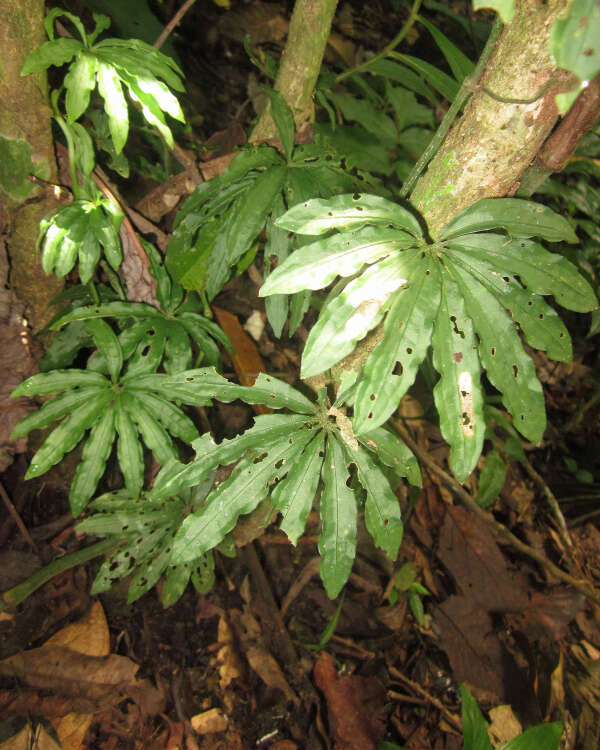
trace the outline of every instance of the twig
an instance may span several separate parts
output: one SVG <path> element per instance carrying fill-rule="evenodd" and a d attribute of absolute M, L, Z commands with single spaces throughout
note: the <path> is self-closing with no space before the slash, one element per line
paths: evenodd
<path fill-rule="evenodd" d="M 154 43 L 154 48 L 160 49 L 174 28 L 179 22 L 183 16 L 194 3 L 196 0 L 186 0 L 186 1 L 167 24 Z"/>
<path fill-rule="evenodd" d="M 523 542 L 490 514 L 482 509 L 477 503 L 472 495 L 465 490 L 455 479 L 446 472 L 423 450 L 415 442 L 409 432 L 399 420 L 394 420 L 393 424 L 402 439 L 424 465 L 441 480 L 444 485 L 471 511 L 488 525 L 499 536 L 503 538 L 512 546 L 520 552 L 538 563 L 556 578 L 570 585 L 590 600 L 600 605 L 600 595 L 583 582 L 565 572 L 553 563 L 541 552 Z"/>
<path fill-rule="evenodd" d="M 573 543 L 570 537 L 565 519 L 556 497 L 550 488 L 541 476 L 531 464 L 527 458 L 518 460 L 529 475 L 543 493 L 559 526 L 559 532 L 561 537 L 567 548 L 572 550 Z"/>
<path fill-rule="evenodd" d="M 32 549 L 35 555 L 39 557 L 39 551 L 34 541 L 22 520 L 4 487 L 0 481 L 0 495 L 7 509 L 25 540 Z"/>
<path fill-rule="evenodd" d="M 408 686 L 415 692 L 422 696 L 440 711 L 452 726 L 462 732 L 462 724 L 460 720 L 446 708 L 442 702 L 430 693 L 418 683 L 411 680 L 405 676 L 398 670 L 390 665 L 389 672 L 392 677 Z"/>
<path fill-rule="evenodd" d="M 579 425 L 586 411 L 596 406 L 600 401 L 600 385 L 596 387 L 595 391 L 588 400 L 578 407 L 574 414 L 567 422 L 562 429 L 563 432 L 569 432 Z"/>

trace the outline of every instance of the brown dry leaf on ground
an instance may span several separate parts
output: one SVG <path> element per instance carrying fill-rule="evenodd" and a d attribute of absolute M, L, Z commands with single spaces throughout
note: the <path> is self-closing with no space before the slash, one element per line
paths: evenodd
<path fill-rule="evenodd" d="M 326 652 L 322 652 L 314 668 L 314 679 L 319 689 L 324 693 L 329 711 L 330 733 L 334 741 L 334 750 L 376 750 L 378 742 L 385 734 L 385 718 L 383 707 L 386 700 L 386 690 L 379 680 L 373 677 L 363 677 L 356 675 L 340 676 L 330 655 Z"/>
<path fill-rule="evenodd" d="M 153 687 L 148 680 L 136 679 L 138 666 L 128 658 L 109 653 L 109 636 L 107 622 L 100 603 L 96 603 L 84 618 L 58 632 L 42 646 L 13 656 L 0 662 L 0 675 L 18 680 L 20 684 L 13 701 L 9 704 L 10 692 L 2 695 L 6 715 L 9 708 L 12 714 L 18 709 L 20 713 L 34 713 L 52 720 L 63 748 L 76 750 L 82 746 L 83 737 L 95 715 L 105 709 L 112 708 L 125 699 L 131 699 L 145 715 L 154 715 L 164 710 L 164 698 L 161 691 Z"/>

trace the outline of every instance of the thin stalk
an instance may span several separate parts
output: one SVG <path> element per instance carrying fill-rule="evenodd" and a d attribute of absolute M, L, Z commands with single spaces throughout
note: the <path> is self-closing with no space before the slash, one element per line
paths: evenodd
<path fill-rule="evenodd" d="M 420 7 L 422 0 L 415 0 L 411 9 L 408 19 L 402 27 L 400 31 L 389 44 L 384 47 L 379 53 L 353 68 L 342 73 L 336 77 L 335 82 L 337 83 L 352 75 L 368 70 L 374 62 L 387 56 L 401 43 L 417 20 Z"/>
<path fill-rule="evenodd" d="M 400 197 L 405 198 L 410 194 L 417 180 L 427 165 L 435 155 L 440 147 L 448 131 L 468 98 L 473 92 L 476 85 L 479 80 L 488 61 L 502 29 L 502 23 L 498 16 L 494 22 L 484 49 L 472 75 L 465 78 L 455 98 L 427 147 L 411 171 L 400 192 Z"/>
<path fill-rule="evenodd" d="M 108 538 L 77 551 L 59 558 L 50 563 L 16 586 L 4 592 L 0 597 L 0 611 L 12 611 L 35 591 L 57 575 L 88 561 L 118 547 L 113 538 Z"/>

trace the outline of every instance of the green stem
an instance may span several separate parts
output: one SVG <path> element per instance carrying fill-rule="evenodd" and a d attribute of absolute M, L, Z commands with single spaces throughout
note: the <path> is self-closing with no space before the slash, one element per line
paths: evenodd
<path fill-rule="evenodd" d="M 60 573 L 82 564 L 119 546 L 113 538 L 107 538 L 97 543 L 57 559 L 50 563 L 21 583 L 3 593 L 0 597 L 0 611 L 10 611 L 15 608 L 39 588 Z"/>
<path fill-rule="evenodd" d="M 502 29 L 502 23 L 498 16 L 494 22 L 489 37 L 472 76 L 465 78 L 452 104 L 444 117 L 432 139 L 406 179 L 400 192 L 400 197 L 405 198 L 410 194 L 417 180 L 427 165 L 436 154 L 452 124 L 468 98 L 473 92 L 474 86 L 478 81 L 490 57 L 496 42 Z"/>
<path fill-rule="evenodd" d="M 349 76 L 369 70 L 373 63 L 389 55 L 401 42 L 406 36 L 418 18 L 418 14 L 422 0 L 414 0 L 408 19 L 402 27 L 400 31 L 389 44 L 384 47 L 379 53 L 365 61 L 359 65 L 338 75 L 335 80 L 337 84 Z"/>
<path fill-rule="evenodd" d="M 79 183 L 77 177 L 77 172 L 75 162 L 75 149 L 71 133 L 63 118 L 55 112 L 54 117 L 61 129 L 65 137 L 67 144 L 69 160 L 69 166 L 71 178 L 73 195 L 76 200 L 79 196 Z"/>
<path fill-rule="evenodd" d="M 94 305 L 98 305 L 100 304 L 100 300 L 98 292 L 93 281 L 88 282 L 88 288 L 92 297 Z"/>

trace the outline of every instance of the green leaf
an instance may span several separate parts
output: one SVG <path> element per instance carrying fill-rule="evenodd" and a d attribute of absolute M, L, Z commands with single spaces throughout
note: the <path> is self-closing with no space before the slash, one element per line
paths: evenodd
<path fill-rule="evenodd" d="M 578 239 L 567 220 L 547 207 L 529 200 L 513 198 L 491 198 L 481 200 L 465 209 L 450 221 L 441 232 L 440 239 L 447 240 L 471 233 L 497 228 L 504 228 L 511 236 L 524 238 L 537 236 L 552 242 L 564 241 L 577 244 Z"/>
<path fill-rule="evenodd" d="M 402 87 L 394 87 L 386 81 L 386 97 L 393 108 L 398 126 L 399 130 L 402 131 L 412 125 L 426 125 L 432 128 L 434 124 L 434 111 L 429 107 L 418 103 L 415 94 Z M 400 135 L 406 135 L 406 131 Z"/>
<path fill-rule="evenodd" d="M 487 724 L 473 696 L 465 685 L 460 684 L 460 689 L 462 706 L 461 710 L 462 726 L 464 742 L 462 750 L 493 750 L 487 731 Z"/>
<path fill-rule="evenodd" d="M 441 299 L 432 339 L 433 349 L 433 364 L 441 376 L 433 391 L 436 406 L 440 419 L 440 427 L 443 437 L 450 446 L 450 464 L 459 482 L 464 482 L 474 469 L 482 450 L 485 433 L 485 421 L 483 411 L 483 395 L 481 385 L 481 371 L 476 340 L 471 319 L 465 312 L 463 298 L 457 286 L 447 274 L 442 271 L 442 282 Z"/>
<path fill-rule="evenodd" d="M 184 592 L 189 582 L 192 572 L 192 565 L 188 563 L 180 565 L 172 565 L 168 567 L 162 586 L 162 593 L 161 602 L 164 608 L 170 607 L 180 599 Z"/>
<path fill-rule="evenodd" d="M 547 252 L 539 243 L 524 239 L 507 242 L 501 235 L 488 234 L 463 236 L 450 242 L 448 246 L 488 261 L 500 271 L 507 271 L 518 276 L 522 282 L 532 293 L 544 295 L 553 295 L 558 303 L 568 309 L 578 312 L 587 312 L 597 307 L 598 303 L 593 289 L 579 272 L 576 267 L 560 254 Z"/>
<path fill-rule="evenodd" d="M 109 127 L 116 155 L 120 154 L 127 140 L 129 129 L 129 122 L 127 105 L 119 77 L 114 67 L 99 61 L 97 72 L 98 89 L 104 100 L 106 113 L 108 117 Z"/>
<path fill-rule="evenodd" d="M 457 82 L 445 73 L 434 66 L 418 58 L 409 55 L 397 53 L 393 53 L 394 58 L 414 69 L 424 77 L 426 81 L 446 99 L 450 102 L 454 100 L 459 88 Z"/>
<path fill-rule="evenodd" d="M 389 59 L 379 59 L 369 65 L 369 69 L 373 72 L 387 79 L 392 80 L 401 84 L 406 88 L 422 96 L 430 102 L 434 107 L 438 105 L 438 100 L 431 90 L 421 77 L 412 70 Z"/>
<path fill-rule="evenodd" d="M 166 338 L 163 321 L 154 320 L 154 325 L 148 329 L 146 335 L 139 340 L 135 350 L 128 359 L 126 373 L 125 377 L 131 382 L 133 376 L 143 375 L 149 373 L 155 373 L 162 362 L 166 343 Z"/>
<path fill-rule="evenodd" d="M 178 454 L 166 429 L 146 409 L 143 401 L 137 398 L 131 393 L 122 393 L 121 399 L 122 404 L 136 424 L 144 443 L 151 451 L 158 462 L 162 465 L 178 459 Z"/>
<path fill-rule="evenodd" d="M 285 167 L 274 166 L 268 169 L 257 177 L 251 189 L 247 190 L 238 203 L 227 229 L 226 242 L 229 264 L 231 265 L 245 254 L 250 248 L 263 228 L 274 203 L 280 194 L 282 189 L 287 171 Z"/>
<path fill-rule="evenodd" d="M 335 228 L 343 230 L 360 227 L 366 224 L 382 224 L 405 230 L 417 238 L 422 237 L 422 230 L 414 215 L 398 204 L 375 195 L 354 193 L 341 195 L 328 199 L 312 199 L 293 207 L 276 222 L 277 226 L 301 234 L 317 235 L 326 233 Z"/>
<path fill-rule="evenodd" d="M 192 574 L 192 582 L 196 591 L 201 594 L 207 594 L 213 588 L 215 580 L 214 565 L 214 558 L 212 550 L 201 557 L 197 564 L 195 569 Z"/>
<path fill-rule="evenodd" d="M 52 66 L 60 67 L 69 61 L 83 49 L 80 41 L 70 38 L 61 38 L 54 40 L 45 42 L 29 54 L 21 71 L 21 76 L 29 75 L 34 73 L 38 73 Z"/>
<path fill-rule="evenodd" d="M 153 77 L 162 78 L 168 86 L 176 91 L 183 92 L 184 88 L 180 78 L 184 75 L 181 69 L 173 59 L 161 52 L 153 46 L 139 39 L 126 39 L 110 38 L 101 41 L 93 47 L 96 54 L 101 54 L 121 65 L 135 75 L 140 76 L 147 76 L 149 71 Z"/>
<path fill-rule="evenodd" d="M 324 444 L 325 436 L 323 431 L 319 431 L 309 444 L 305 448 L 303 452 L 297 455 L 291 464 L 287 476 L 277 484 L 271 496 L 272 502 L 281 512 L 283 519 L 280 526 L 294 546 L 304 530 L 307 518 L 313 504 L 318 486 L 324 454 Z"/>
<path fill-rule="evenodd" d="M 30 397 L 34 396 L 55 394 L 73 387 L 109 387 L 109 381 L 101 374 L 83 370 L 72 369 L 68 370 L 55 370 L 50 372 L 37 374 L 24 381 L 11 393 L 11 397 L 24 396 Z"/>
<path fill-rule="evenodd" d="M 507 310 L 512 319 L 518 323 L 528 344 L 535 348 L 546 351 L 550 358 L 560 361 L 570 361 L 572 357 L 571 340 L 568 331 L 555 311 L 545 302 L 543 298 L 524 289 L 516 278 L 505 273 L 501 275 L 495 266 L 475 258 L 472 254 L 453 251 L 452 256 L 455 261 L 477 278 L 479 282 L 485 286 Z"/>
<path fill-rule="evenodd" d="M 402 477 L 406 477 L 410 484 L 417 487 L 422 487 L 422 478 L 418 462 L 411 450 L 393 433 L 381 426 L 369 432 L 358 436 L 358 440 L 362 445 L 371 450 L 377 455 L 378 461 L 394 470 L 396 474 Z"/>
<path fill-rule="evenodd" d="M 288 257 L 290 249 L 290 237 L 288 233 L 274 225 L 274 220 L 284 213 L 283 198 L 279 202 L 276 201 L 271 215 L 267 221 L 266 228 L 266 241 L 263 253 L 265 261 L 265 280 L 270 275 L 272 263 L 279 265 Z M 265 309 L 268 320 L 276 337 L 280 337 L 288 315 L 288 296 L 281 294 L 269 296 L 265 302 Z M 290 176 L 305 170 L 288 170 L 288 180 L 284 188 L 284 192 L 287 196 L 290 189 Z"/>
<path fill-rule="evenodd" d="M 600 26 L 600 8 L 595 0 L 575 0 L 570 6 L 567 17 L 555 21 L 552 27 L 550 39 L 550 53 L 553 57 L 558 67 L 566 69 L 576 74 L 584 85 L 592 81 L 600 71 L 600 46 L 598 42 L 598 30 Z"/>
<path fill-rule="evenodd" d="M 80 36 L 83 43 L 87 45 L 88 41 L 84 26 L 80 18 L 76 15 L 60 8 L 55 7 L 48 12 L 44 19 L 44 25 L 48 38 L 54 41 L 54 22 L 56 18 L 63 16 L 69 19 L 76 29 Z"/>
<path fill-rule="evenodd" d="M 84 51 L 79 52 L 75 61 L 70 67 L 69 71 L 64 80 L 66 91 L 65 106 L 68 118 L 71 122 L 75 122 L 87 109 L 89 105 L 91 92 L 95 88 L 96 80 L 97 58 Z"/>
<path fill-rule="evenodd" d="M 187 517 L 181 526 L 175 538 L 171 562 L 178 563 L 188 561 L 218 545 L 229 531 L 233 529 L 240 515 L 250 513 L 268 494 L 270 484 L 277 478 L 282 478 L 287 472 L 291 460 L 295 454 L 299 453 L 314 435 L 314 429 L 303 429 L 289 436 L 287 440 L 279 442 L 266 451 L 266 455 L 242 460 L 234 470 L 230 478 L 223 482 L 209 495 L 203 508 Z"/>
<path fill-rule="evenodd" d="M 117 382 L 123 365 L 123 353 L 117 337 L 109 325 L 102 319 L 92 318 L 86 321 L 86 327 L 89 333 L 93 338 L 96 346 L 106 362 L 112 381 Z"/>
<path fill-rule="evenodd" d="M 500 455 L 496 450 L 491 450 L 486 454 L 480 475 L 476 500 L 480 507 L 487 508 L 492 505 L 500 493 L 505 483 L 507 467 L 504 461 Z"/>
<path fill-rule="evenodd" d="M 563 725 L 559 722 L 540 724 L 530 728 L 517 737 L 511 740 L 503 746 L 502 750 L 541 750 L 559 750 L 561 739 L 563 732 Z"/>
<path fill-rule="evenodd" d="M 115 225 L 115 221 L 102 210 L 99 206 L 89 214 L 89 224 L 92 231 L 98 242 L 103 246 L 106 259 L 115 272 L 119 267 L 123 259 L 121 245 L 118 234 L 118 230 Z"/>
<path fill-rule="evenodd" d="M 486 370 L 489 380 L 502 394 L 504 404 L 513 417 L 514 427 L 532 442 L 540 442 L 546 426 L 546 418 L 543 392 L 531 359 L 525 352 L 514 324 L 495 297 L 467 271 L 452 265 L 452 274 L 460 287 L 465 300 L 466 310 L 472 319 L 480 341 L 478 349 L 480 359 Z"/>
<path fill-rule="evenodd" d="M 280 293 L 292 293 L 308 289 L 319 289 L 325 287 L 338 276 L 345 277 L 353 275 L 362 269 L 365 264 L 372 263 L 388 255 L 394 251 L 409 247 L 414 244 L 414 239 L 406 233 L 385 227 L 366 227 L 361 229 L 337 234 L 304 246 L 296 250 L 279 266 L 270 275 L 262 286 L 259 293 L 263 296 Z"/>
<path fill-rule="evenodd" d="M 41 475 L 48 471 L 51 467 L 60 462 L 65 454 L 71 451 L 81 440 L 86 430 L 90 428 L 99 416 L 107 407 L 111 399 L 111 392 L 104 391 L 97 393 L 93 400 L 90 400 L 76 408 L 60 425 L 56 427 L 33 457 L 25 476 L 27 480 Z"/>
<path fill-rule="evenodd" d="M 78 269 L 80 280 L 82 284 L 88 284 L 92 279 L 95 269 L 101 258 L 101 249 L 99 244 L 95 237 L 91 232 L 87 232 L 79 248 L 78 255 Z"/>
<path fill-rule="evenodd" d="M 396 409 L 400 400 L 414 381 L 419 365 L 425 357 L 431 338 L 432 331 L 440 300 L 440 283 L 438 270 L 428 257 L 422 258 L 419 250 L 410 250 L 398 255 L 398 261 L 408 282 L 406 288 L 395 295 L 384 324 L 384 339 L 377 345 L 366 362 L 361 379 L 358 384 L 355 400 L 355 415 L 353 421 L 357 434 L 369 432 L 385 422 Z"/>
<path fill-rule="evenodd" d="M 81 405 L 94 399 L 102 390 L 91 388 L 78 388 L 71 390 L 46 402 L 38 411 L 28 414 L 19 421 L 13 429 L 10 435 L 11 441 L 26 436 L 30 431 L 47 427 L 53 422 L 72 412 Z M 105 386 L 108 381 L 104 381 Z"/>
<path fill-rule="evenodd" d="M 324 371 L 350 353 L 354 348 L 356 341 L 361 339 L 380 322 L 386 309 L 386 304 L 391 294 L 406 283 L 405 269 L 402 260 L 402 254 L 395 254 L 369 268 L 357 278 L 347 284 L 341 293 L 328 301 L 315 325 L 309 334 L 302 357 L 301 377 L 306 378 Z"/>
<path fill-rule="evenodd" d="M 473 0 L 473 10 L 478 10 L 482 8 L 488 8 L 494 10 L 500 17 L 504 24 L 511 22 L 514 16 L 515 8 L 515 0 Z"/>
<path fill-rule="evenodd" d="M 418 16 L 419 23 L 425 26 L 432 35 L 447 61 L 456 80 L 461 83 L 466 76 L 470 75 L 473 71 L 475 66 L 447 37 L 425 18 Z"/>
<path fill-rule="evenodd" d="M 79 463 L 72 482 L 69 497 L 71 511 L 74 517 L 78 516 L 83 510 L 94 493 L 100 479 L 104 472 L 108 458 L 111 452 L 115 436 L 114 419 L 114 409 L 107 409 L 99 420 L 93 426 L 83 449 L 81 462 Z"/>
<path fill-rule="evenodd" d="M 339 109 L 342 113 L 344 119 L 357 122 L 368 131 L 380 138 L 385 138 L 395 142 L 397 136 L 397 129 L 392 119 L 378 110 L 374 108 L 372 103 L 363 99 L 358 99 L 348 94 L 328 91 L 327 96 Z"/>
<path fill-rule="evenodd" d="M 164 328 L 166 337 L 165 350 L 165 355 L 163 366 L 167 373 L 175 373 L 180 371 L 189 369 L 193 362 L 191 342 L 185 328 L 176 320 L 164 320 Z M 217 351 L 217 362 L 218 360 L 218 349 Z"/>
<path fill-rule="evenodd" d="M 186 465 L 174 462 L 162 468 L 155 480 L 151 493 L 152 497 L 157 499 L 168 498 L 179 492 L 184 488 L 198 485 L 209 473 L 214 468 L 219 465 L 228 465 L 240 458 L 248 451 L 257 452 L 276 444 L 280 443 L 292 433 L 303 429 L 308 424 L 306 415 L 270 414 L 256 417 L 254 426 L 240 435 L 230 440 L 224 440 L 217 445 L 209 434 L 204 434 L 192 443 L 197 456 L 192 462 Z"/>
<path fill-rule="evenodd" d="M 356 452 L 346 449 L 348 460 L 353 461 L 358 469 L 358 478 L 360 483 L 366 491 L 367 495 L 364 514 L 366 526 L 376 545 L 385 551 L 392 561 L 396 559 L 403 534 L 403 528 L 399 502 L 386 477 L 373 460 L 367 450 L 359 446 Z"/>
<path fill-rule="evenodd" d="M 173 138 L 171 130 L 167 125 L 163 114 L 161 105 L 155 94 L 151 82 L 143 83 L 141 79 L 128 74 L 122 67 L 116 65 L 115 69 L 121 81 L 127 85 L 130 97 L 139 104 L 142 115 L 149 124 L 157 129 L 162 136 L 169 147 L 173 148 Z M 181 119 L 182 115 L 176 118 Z M 159 94 L 163 89 L 159 89 Z"/>
<path fill-rule="evenodd" d="M 321 557 L 320 574 L 327 593 L 330 598 L 336 598 L 349 577 L 356 552 L 357 526 L 357 510 L 355 494 L 346 485 L 350 478 L 343 449 L 340 443 L 329 433 L 327 440 L 326 452 L 322 468 L 323 488 L 320 501 L 320 511 L 322 526 L 318 546 Z"/>
<path fill-rule="evenodd" d="M 172 539 L 170 535 L 167 535 L 158 550 L 155 556 L 139 567 L 132 579 L 128 589 L 127 603 L 131 604 L 138 600 L 141 596 L 149 591 L 158 581 L 170 562 Z"/>
<path fill-rule="evenodd" d="M 198 431 L 192 420 L 180 409 L 166 399 L 156 395 L 148 391 L 144 391 L 141 400 L 144 408 L 173 435 L 179 438 L 184 442 L 191 443 L 199 437 Z M 138 395 L 130 388 L 129 392 L 134 396 Z"/>
<path fill-rule="evenodd" d="M 270 100 L 270 109 L 271 115 L 277 127 L 286 158 L 290 160 L 294 144 L 295 125 L 292 111 L 281 94 L 277 91 L 264 86 L 260 87 L 268 96 Z"/>
<path fill-rule="evenodd" d="M 114 403 L 115 413 L 115 424 L 118 435 L 117 454 L 121 470 L 123 474 L 127 490 L 136 498 L 143 488 L 144 473 L 143 450 L 134 423 L 124 406 L 121 398 L 117 398 Z"/>
<path fill-rule="evenodd" d="M 275 409 L 285 408 L 300 414 L 313 414 L 317 411 L 315 405 L 299 391 L 283 381 L 261 372 L 253 385 L 237 396 L 247 403 L 253 404 L 260 403 Z"/>

